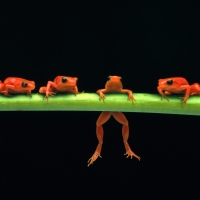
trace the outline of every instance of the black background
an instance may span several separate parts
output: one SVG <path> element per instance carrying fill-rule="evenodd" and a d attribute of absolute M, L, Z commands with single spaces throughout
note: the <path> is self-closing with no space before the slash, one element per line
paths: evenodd
<path fill-rule="evenodd" d="M 0 79 L 3 80 L 10 76 L 22 77 L 36 82 L 35 92 L 49 80 L 53 80 L 57 75 L 74 76 L 79 78 L 78 85 L 79 91 L 93 92 L 104 87 L 108 75 L 118 75 L 123 77 L 123 85 L 137 93 L 157 93 L 156 86 L 159 78 L 179 76 L 185 77 L 191 83 L 200 82 L 200 46 L 199 5 L 188 1 L 140 1 L 129 3 L 76 2 L 70 1 L 63 3 L 58 2 L 29 0 L 21 2 L 1 2 L 0 41 L 0 64 L 1 68 Z M 193 199 L 197 198 L 199 167 L 199 117 L 193 116 L 129 113 L 125 113 L 129 121 L 130 131 L 129 143 L 135 153 L 142 157 L 141 161 L 134 159 L 125 159 L 120 125 L 112 118 L 104 126 L 105 134 L 102 155 L 95 163 L 88 168 L 87 161 L 94 152 L 97 142 L 95 131 L 95 123 L 100 113 L 96 112 L 0 112 L 1 119 L 2 165 L 1 176 L 8 200 L 10 195 L 18 199 L 47 199 L 49 195 L 58 199 L 97 198 L 128 198 L 141 197 L 168 198 L 173 196 L 177 199 L 184 196 Z"/>

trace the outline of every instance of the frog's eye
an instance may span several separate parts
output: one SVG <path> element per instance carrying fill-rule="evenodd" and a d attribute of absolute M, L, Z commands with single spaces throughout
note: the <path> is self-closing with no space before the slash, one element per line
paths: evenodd
<path fill-rule="evenodd" d="M 110 76 L 109 77 L 108 75 L 107 80 L 110 80 Z"/>
<path fill-rule="evenodd" d="M 66 83 L 67 82 L 67 78 L 65 77 L 62 78 L 62 83 Z"/>
<path fill-rule="evenodd" d="M 22 84 L 22 87 L 27 87 L 28 84 L 26 82 L 22 82 L 21 86 Z"/>
<path fill-rule="evenodd" d="M 169 79 L 167 82 L 168 85 L 172 85 L 173 84 L 173 80 Z"/>
<path fill-rule="evenodd" d="M 120 77 L 120 80 L 122 80 L 122 77 Z"/>

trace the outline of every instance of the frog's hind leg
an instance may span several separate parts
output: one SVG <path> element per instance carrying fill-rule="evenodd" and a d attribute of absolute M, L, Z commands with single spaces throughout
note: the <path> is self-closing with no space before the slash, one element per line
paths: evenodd
<path fill-rule="evenodd" d="M 130 155 L 131 159 L 132 159 L 133 156 L 137 158 L 139 161 L 140 159 L 140 157 L 133 152 L 130 147 L 128 143 L 129 132 L 129 128 L 128 121 L 123 113 L 119 112 L 112 112 L 113 117 L 121 124 L 123 125 L 122 128 L 122 134 L 125 148 L 126 152 L 124 155 L 127 155 L 127 159 Z"/>
<path fill-rule="evenodd" d="M 107 122 L 110 118 L 111 117 L 111 113 L 109 112 L 102 112 L 99 117 L 96 123 L 96 133 L 98 141 L 99 142 L 95 151 L 91 158 L 88 161 L 88 166 L 92 164 L 93 164 L 93 163 L 98 157 L 102 157 L 100 155 L 102 147 L 103 142 L 103 138 L 104 132 L 103 127 L 102 125 Z"/>

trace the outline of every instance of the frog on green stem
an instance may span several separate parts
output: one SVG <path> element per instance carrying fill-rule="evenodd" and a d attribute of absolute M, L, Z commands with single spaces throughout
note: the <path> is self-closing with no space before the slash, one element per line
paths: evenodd
<path fill-rule="evenodd" d="M 191 88 L 188 82 L 185 78 L 179 77 L 173 77 L 171 78 L 159 79 L 157 89 L 159 93 L 160 93 L 162 97 L 161 99 L 165 98 L 168 102 L 169 100 L 166 95 L 170 95 L 171 93 L 178 94 L 185 94 L 182 102 L 182 106 L 183 108 L 185 104 L 190 95 L 191 94 L 190 89 Z"/>
<path fill-rule="evenodd" d="M 25 79 L 16 77 L 7 77 L 3 83 L 0 80 L 0 93 L 4 94 L 6 96 L 11 96 L 11 94 L 15 94 L 24 93 L 31 96 L 31 91 L 35 89 L 35 83 L 36 82 Z"/>
<path fill-rule="evenodd" d="M 140 160 L 140 157 L 133 152 L 130 147 L 128 143 L 129 132 L 129 128 L 128 121 L 123 113 L 119 112 L 102 112 L 99 117 L 96 123 L 96 133 L 98 141 L 99 142 L 95 151 L 91 158 L 88 161 L 88 166 L 89 166 L 99 157 L 100 157 L 101 152 L 103 143 L 103 138 L 104 132 L 103 127 L 102 125 L 107 122 L 110 118 L 112 115 L 121 125 L 122 123 L 122 134 L 125 148 L 126 152 L 125 155 L 127 155 L 127 159 L 130 155 L 131 160 L 133 156 Z M 127 89 L 123 89 L 123 86 L 121 82 L 121 77 L 117 76 L 109 76 L 107 82 L 105 86 L 105 89 L 101 89 L 96 92 L 100 95 L 100 98 L 104 101 L 105 98 L 104 93 L 107 92 L 111 92 L 128 93 L 129 97 L 127 98 L 132 101 L 132 104 L 134 99 L 135 100 L 133 96 L 132 91 Z"/>
<path fill-rule="evenodd" d="M 77 84 L 78 78 L 76 77 L 58 76 L 54 79 L 53 83 L 52 81 L 48 81 L 47 85 L 46 87 L 42 87 L 39 89 L 39 93 L 45 93 L 45 95 L 44 99 L 46 98 L 48 103 L 48 100 L 49 96 L 53 96 L 58 92 L 65 93 L 67 92 L 76 94 L 79 93 L 78 90 Z"/>

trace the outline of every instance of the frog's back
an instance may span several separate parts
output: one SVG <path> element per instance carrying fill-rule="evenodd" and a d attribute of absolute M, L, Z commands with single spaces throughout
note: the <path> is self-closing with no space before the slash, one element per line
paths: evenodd
<path fill-rule="evenodd" d="M 173 78 L 171 78 L 172 80 L 174 80 L 174 82 L 178 82 L 180 85 L 189 85 L 188 81 L 184 78 L 183 77 L 173 77 Z M 177 80 L 179 80 L 177 81 Z M 170 78 L 169 79 L 170 79 Z"/>

